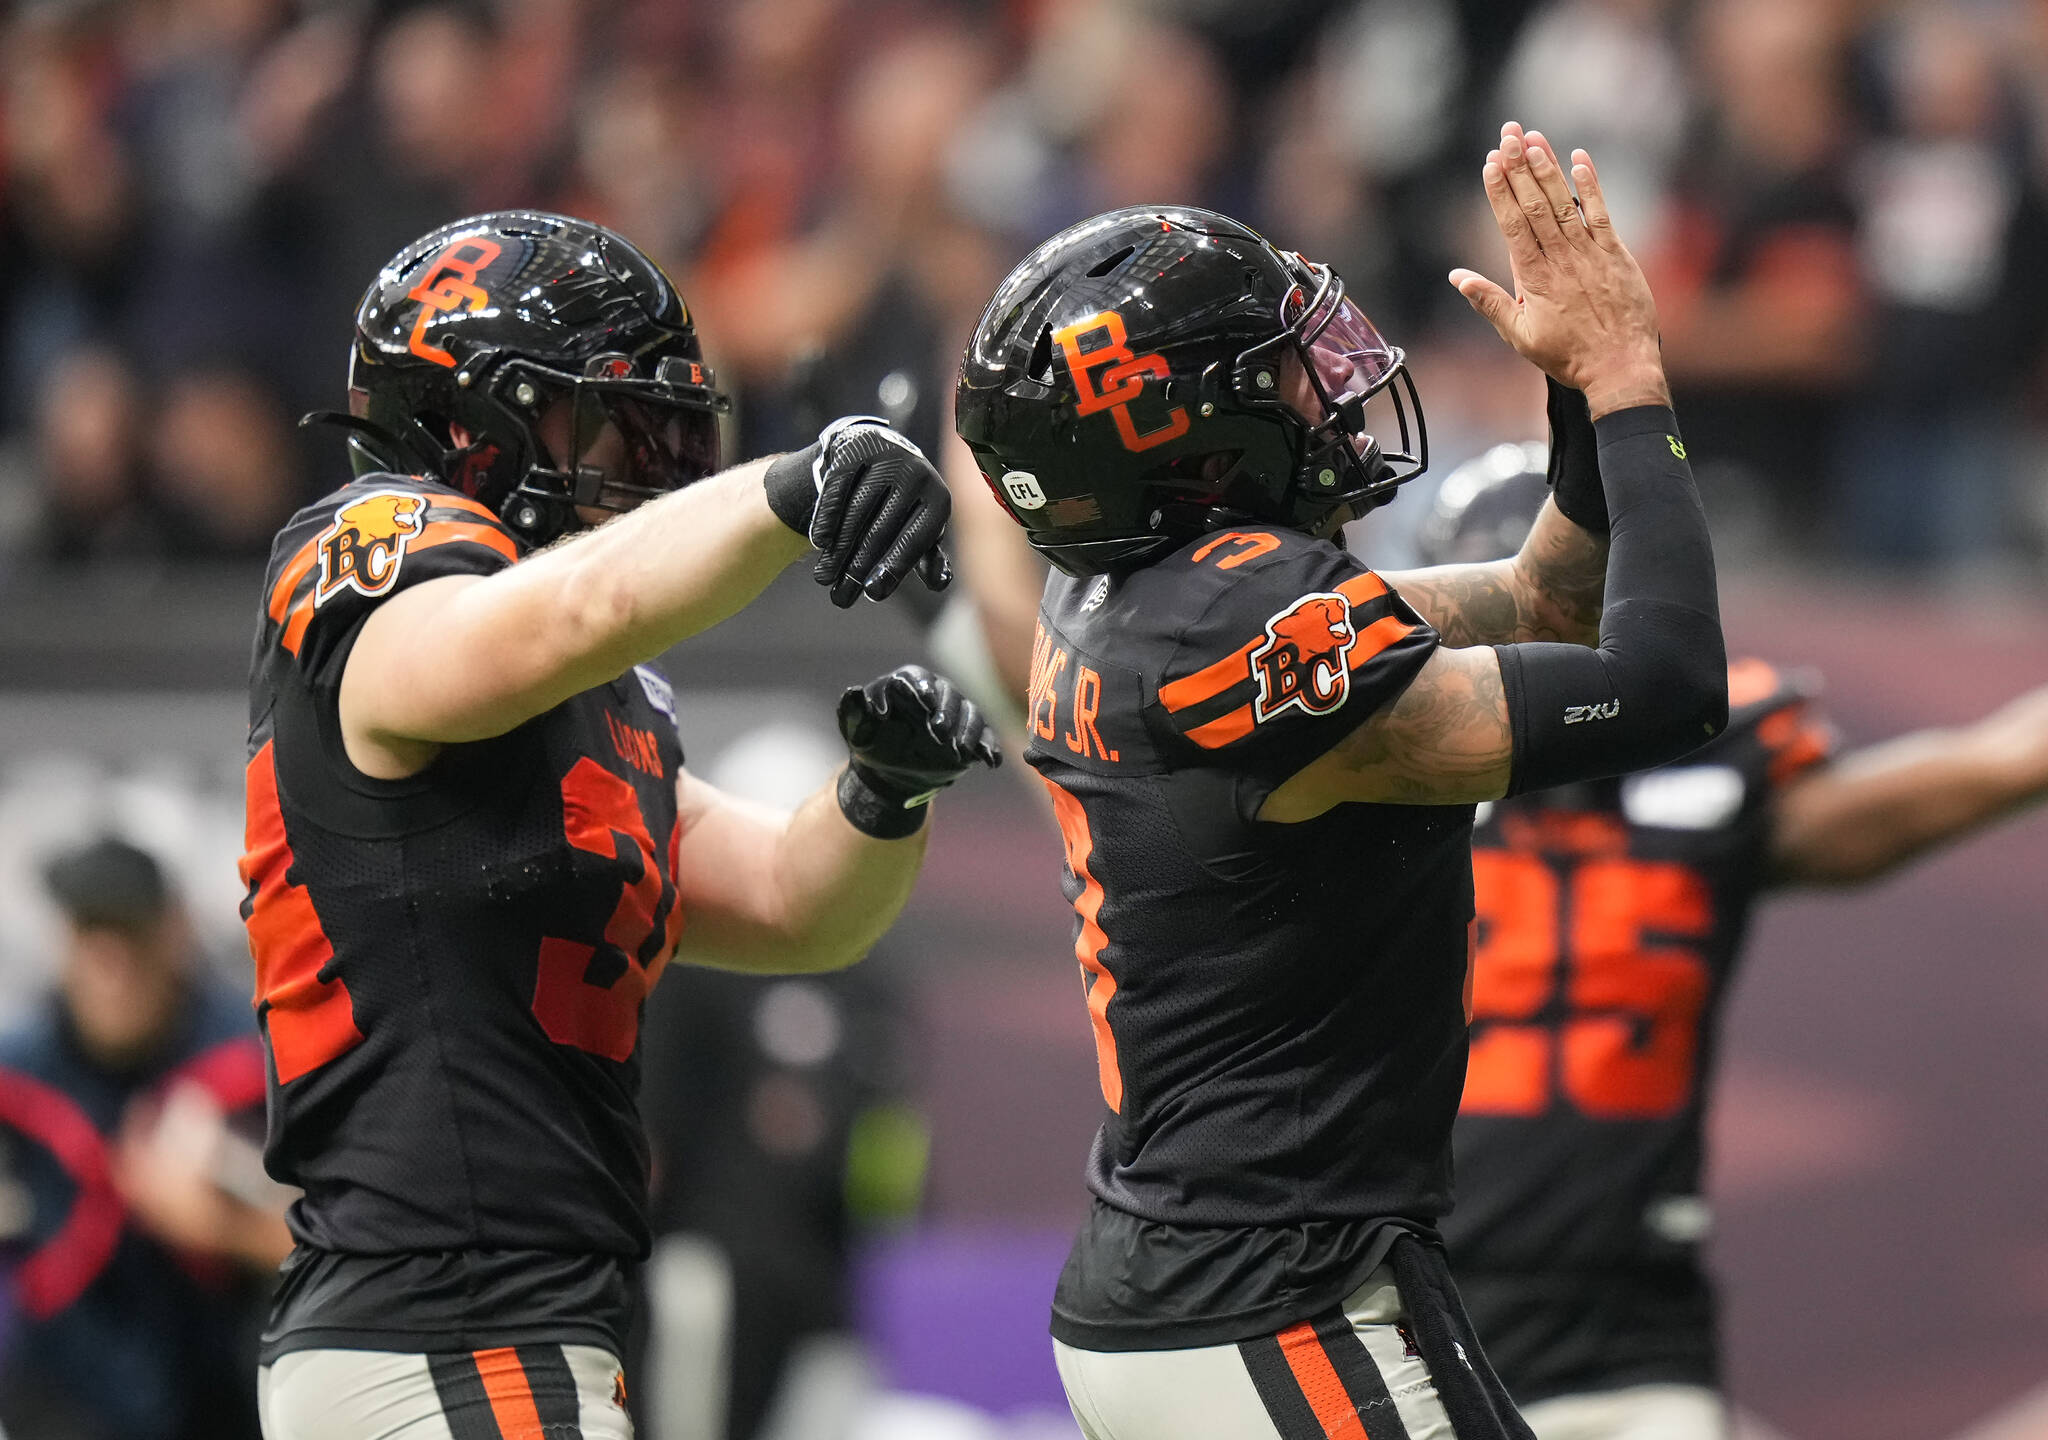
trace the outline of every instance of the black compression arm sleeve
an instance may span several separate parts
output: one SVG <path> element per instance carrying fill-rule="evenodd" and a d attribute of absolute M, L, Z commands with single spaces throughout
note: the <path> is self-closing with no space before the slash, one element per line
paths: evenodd
<path fill-rule="evenodd" d="M 1666 407 L 1641 407 L 1608 415 L 1594 425 L 1611 529 L 1605 603 L 1598 649 L 1538 642 L 1497 647 L 1515 745 L 1510 794 L 1640 769 L 1676 759 L 1722 731 L 1727 721 L 1726 660 L 1719 620 L 1714 562 L 1706 522 L 1672 412 Z"/>

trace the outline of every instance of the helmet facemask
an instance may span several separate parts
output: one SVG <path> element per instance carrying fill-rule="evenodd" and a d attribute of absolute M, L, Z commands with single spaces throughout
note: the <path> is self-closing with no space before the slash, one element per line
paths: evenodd
<path fill-rule="evenodd" d="M 622 513 L 715 473 L 721 464 L 718 416 L 731 406 L 712 386 L 710 372 L 699 362 L 673 355 L 656 361 L 652 375 L 638 375 L 632 358 L 617 353 L 595 356 L 577 376 L 523 359 L 508 360 L 491 388 L 500 405 L 532 438 L 531 453 L 501 510 L 510 526 L 539 543 L 576 526 L 579 506 Z M 561 455 L 541 439 L 535 427 L 543 411 L 565 401 L 570 419 Z M 608 428 L 619 439 L 602 458 L 596 454 Z"/>
<path fill-rule="evenodd" d="M 1369 319 L 1346 297 L 1344 281 L 1329 267 L 1292 253 L 1281 257 L 1293 282 L 1280 304 L 1281 332 L 1240 354 L 1233 381 L 1238 399 L 1250 408 L 1280 410 L 1304 429 L 1294 488 L 1314 508 L 1333 512 L 1342 507 L 1349 519 L 1387 502 L 1398 487 L 1422 473 L 1427 467 L 1427 438 L 1420 403 L 1402 351 L 1386 342 Z M 1291 353 L 1320 405 L 1321 419 L 1300 416 L 1283 393 L 1280 358 Z M 1398 449 L 1388 452 L 1374 432 L 1373 411 L 1387 415 L 1399 437 Z"/>

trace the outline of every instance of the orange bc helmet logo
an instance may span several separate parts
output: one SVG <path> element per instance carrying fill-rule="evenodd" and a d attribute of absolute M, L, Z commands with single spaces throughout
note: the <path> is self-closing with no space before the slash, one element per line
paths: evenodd
<path fill-rule="evenodd" d="M 1348 697 L 1350 671 L 1346 657 L 1357 639 L 1348 601 L 1342 594 L 1325 592 L 1306 595 L 1265 623 L 1266 640 L 1251 652 L 1251 666 L 1259 687 L 1253 717 L 1263 723 L 1293 706 L 1310 715 L 1323 715 L 1341 707 Z"/>
<path fill-rule="evenodd" d="M 408 348 L 413 354 L 452 369 L 457 362 L 451 353 L 428 342 L 425 333 L 427 325 L 441 313 L 467 309 L 471 313 L 482 311 L 489 303 L 488 293 L 476 283 L 479 273 L 498 258 L 503 249 L 496 241 L 471 236 L 451 243 L 432 262 L 406 297 L 421 305 L 410 335 Z"/>
<path fill-rule="evenodd" d="M 1134 356 L 1128 344 L 1125 324 L 1118 312 L 1102 311 L 1055 330 L 1052 337 L 1062 350 L 1078 396 L 1077 412 L 1084 417 L 1109 410 L 1125 449 L 1139 453 L 1185 434 L 1191 426 L 1185 408 L 1172 406 L 1163 425 L 1140 433 L 1128 408 L 1142 391 L 1147 375 L 1163 382 L 1172 372 L 1161 355 Z M 1083 339 L 1100 334 L 1102 341 L 1084 350 Z"/>
<path fill-rule="evenodd" d="M 318 540 L 319 580 L 315 595 L 316 607 L 347 587 L 369 598 L 387 593 L 395 583 L 408 542 L 424 531 L 426 500 L 420 494 L 379 490 L 341 508 Z"/>

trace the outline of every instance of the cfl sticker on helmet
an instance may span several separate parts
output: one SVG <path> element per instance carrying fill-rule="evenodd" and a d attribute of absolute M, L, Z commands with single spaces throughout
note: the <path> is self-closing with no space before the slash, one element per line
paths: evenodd
<path fill-rule="evenodd" d="M 1358 638 L 1346 596 L 1331 591 L 1308 594 L 1265 622 L 1266 639 L 1251 653 L 1250 662 L 1258 687 L 1253 719 L 1261 724 L 1293 707 L 1311 716 L 1330 713 L 1344 705 L 1349 693 L 1349 653 Z"/>
<path fill-rule="evenodd" d="M 1029 472 L 1013 470 L 1004 475 L 1001 482 L 1006 495 L 1017 508 L 1025 510 L 1038 510 L 1046 505 L 1047 499 L 1035 475 Z"/>
<path fill-rule="evenodd" d="M 409 542 L 424 532 L 427 501 L 421 494 L 399 491 L 375 491 L 339 509 L 329 527 L 318 538 L 319 579 L 314 598 L 316 608 L 344 589 L 352 588 L 367 597 L 382 596 L 394 586 Z"/>

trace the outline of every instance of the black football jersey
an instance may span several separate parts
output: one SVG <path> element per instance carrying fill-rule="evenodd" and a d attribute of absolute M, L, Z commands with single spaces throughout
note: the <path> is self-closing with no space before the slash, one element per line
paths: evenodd
<path fill-rule="evenodd" d="M 1678 762 L 1634 776 L 1524 796 L 1483 807 L 1473 838 L 1478 918 L 1471 1061 L 1455 1137 L 1457 1205 L 1443 1229 L 1468 1307 L 1495 1367 L 1519 1401 L 1638 1383 L 1716 1383 L 1712 1296 L 1697 1259 L 1709 1218 L 1700 1194 L 1703 1114 L 1722 1008 L 1757 898 L 1766 885 L 1773 795 L 1830 754 L 1833 735 L 1812 704 L 1813 681 L 1747 659 L 1730 667 L 1731 724 L 1721 737 Z"/>
<path fill-rule="evenodd" d="M 1448 1203 L 1448 1138 L 1464 1070 L 1471 808 L 1343 804 L 1307 824 L 1277 825 L 1254 819 L 1267 795 L 1401 693 L 1438 645 L 1434 631 L 1378 578 L 1332 544 L 1286 531 L 1216 533 L 1122 579 L 1051 577 L 1044 600 L 1029 697 L 1030 760 L 1048 786 L 1066 845 L 1065 893 L 1076 910 L 1075 947 L 1108 1112 L 1087 1164 L 1095 1205 L 1058 1286 L 1052 1333 L 1083 1348 L 1120 1349 L 1223 1343 L 1269 1332 L 1339 1298 L 1362 1278 L 1390 1220 L 1425 1227 Z"/>
<path fill-rule="evenodd" d="M 255 1004 L 269 1059 L 267 1166 L 274 1177 L 304 1190 L 288 1216 L 298 1242 L 266 1340 L 267 1353 L 314 1343 L 417 1349 L 429 1339 L 475 1345 L 582 1338 L 616 1345 L 612 1319 L 592 1319 L 624 1295 L 623 1265 L 646 1253 L 647 1149 L 636 1108 L 639 1014 L 683 927 L 674 882 L 680 749 L 668 685 L 644 667 L 571 699 L 496 740 L 448 746 L 422 774 L 399 782 L 373 779 L 350 765 L 339 737 L 337 693 L 352 644 L 377 604 L 409 586 L 446 575 L 489 575 L 518 559 L 514 540 L 483 505 L 421 479 L 376 475 L 299 512 L 276 540 L 252 663 L 244 913 L 255 963 Z"/>

